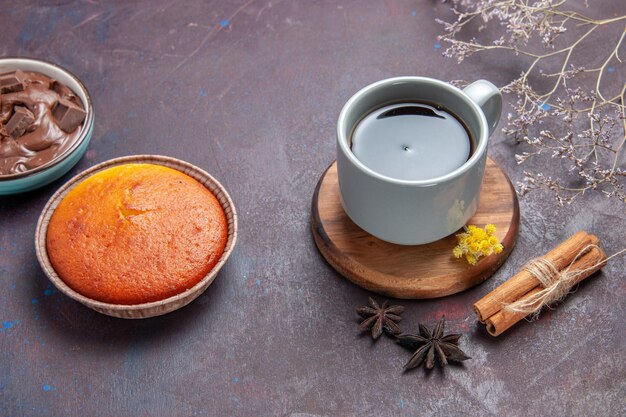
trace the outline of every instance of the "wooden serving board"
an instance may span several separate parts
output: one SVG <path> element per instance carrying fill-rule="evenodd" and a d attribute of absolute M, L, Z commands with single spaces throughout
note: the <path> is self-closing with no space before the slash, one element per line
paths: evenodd
<path fill-rule="evenodd" d="M 354 283 L 368 290 L 392 297 L 406 299 L 421 299 L 441 297 L 459 292 L 481 283 L 493 274 L 503 263 L 514 247 L 519 230 L 519 204 L 514 188 L 506 175 L 494 161 L 488 158 L 481 193 L 479 208 L 468 223 L 482 227 L 490 222 L 497 226 L 497 236 L 504 246 L 503 253 L 482 258 L 476 266 L 471 266 L 464 261 L 454 258 L 452 251 L 457 242 L 455 234 L 429 244 L 410 246 L 397 245 L 383 241 L 367 233 L 350 220 L 341 206 L 336 161 L 325 171 L 318 183 L 313 197 L 311 221 L 313 235 L 317 246 L 324 257 L 339 273 Z"/>

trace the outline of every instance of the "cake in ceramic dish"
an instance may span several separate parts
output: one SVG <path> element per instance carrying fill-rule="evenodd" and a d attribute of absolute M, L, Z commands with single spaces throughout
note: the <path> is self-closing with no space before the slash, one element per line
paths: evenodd
<path fill-rule="evenodd" d="M 206 277 L 222 257 L 228 241 L 229 226 L 224 209 L 214 194 L 200 182 L 180 171 L 161 165 L 145 163 L 130 163 L 110 167 L 97 172 L 81 181 L 66 193 L 50 217 L 45 238 L 46 251 L 53 269 L 61 280 L 74 291 L 92 300 L 109 304 L 134 305 L 160 301 L 189 290 Z"/>

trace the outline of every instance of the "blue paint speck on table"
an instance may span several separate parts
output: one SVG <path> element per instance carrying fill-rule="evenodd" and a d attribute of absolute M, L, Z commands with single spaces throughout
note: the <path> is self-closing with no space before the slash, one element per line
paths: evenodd
<path fill-rule="evenodd" d="M 400 399 L 399 404 L 401 409 L 403 409 L 406 403 L 404 399 Z"/>
<path fill-rule="evenodd" d="M 442 46 L 441 44 L 437 42 L 437 43 L 434 44 L 434 49 L 437 50 L 441 48 Z"/>
<path fill-rule="evenodd" d="M 0 332 L 2 332 L 6 330 L 10 329 L 14 326 L 15 322 L 7 321 L 3 321 L 2 326 L 2 328 L 0 328 Z"/>
<path fill-rule="evenodd" d="M 545 111 L 549 111 L 551 108 L 550 104 L 544 103 L 538 107 L 541 107 L 539 108 Z"/>
<path fill-rule="evenodd" d="M 255 281 L 255 285 L 258 286 L 262 285 L 261 284 L 261 280 L 260 279 L 256 279 Z"/>
<path fill-rule="evenodd" d="M 32 304 L 36 304 L 38 303 L 38 299 L 37 298 L 33 298 L 31 301 Z"/>
<path fill-rule="evenodd" d="M 230 23 L 228 19 L 225 19 L 221 21 L 220 24 L 221 27 L 225 27 L 229 25 L 229 23 Z"/>
<path fill-rule="evenodd" d="M 616 68 L 612 66 L 608 66 L 610 67 L 607 67 L 607 71 L 608 73 L 612 73 L 616 72 Z"/>
<path fill-rule="evenodd" d="M 43 385 L 43 391 L 46 391 L 47 392 L 52 390 L 52 387 L 51 386 L 46 384 L 47 385 Z"/>
<path fill-rule="evenodd" d="M 240 378 L 238 377 L 233 377 L 232 380 L 233 383 L 237 383 L 240 382 Z"/>
<path fill-rule="evenodd" d="M 199 93 L 200 97 L 207 97 L 208 95 L 207 91 L 203 89 L 201 89 Z"/>

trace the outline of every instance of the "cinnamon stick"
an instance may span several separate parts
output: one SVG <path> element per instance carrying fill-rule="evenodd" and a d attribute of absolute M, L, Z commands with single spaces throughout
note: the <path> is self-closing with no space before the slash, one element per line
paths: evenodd
<path fill-rule="evenodd" d="M 591 268 L 580 275 L 574 280 L 574 286 L 593 274 L 603 267 L 606 263 L 606 255 L 599 247 L 594 247 L 582 256 L 575 262 L 571 266 L 570 271 L 574 272 Z M 526 317 L 528 314 L 511 311 L 504 308 L 485 320 L 487 331 L 493 336 L 498 336 L 518 322 Z M 530 291 L 521 298 L 523 299 L 540 292 L 542 288 L 538 286 Z"/>
<path fill-rule="evenodd" d="M 474 304 L 474 308 L 480 321 L 484 323 L 489 318 L 502 309 L 502 307 L 517 300 L 539 285 L 538 279 L 526 270 L 522 270 Z M 594 235 L 587 234 L 585 231 L 581 230 L 543 256 L 543 258 L 550 262 L 559 270 L 561 270 L 568 266 L 580 253 L 586 246 L 599 243 L 599 239 Z"/>

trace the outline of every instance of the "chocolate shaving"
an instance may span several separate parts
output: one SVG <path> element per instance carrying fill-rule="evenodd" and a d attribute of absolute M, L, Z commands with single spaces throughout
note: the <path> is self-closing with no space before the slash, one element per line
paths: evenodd
<path fill-rule="evenodd" d="M 4 94 L 22 91 L 25 89 L 24 84 L 25 74 L 20 70 L 10 72 L 6 73 L 0 75 L 0 94 Z"/>
<path fill-rule="evenodd" d="M 64 99 L 60 99 L 52 110 L 52 113 L 59 127 L 64 131 L 68 133 L 73 131 L 84 121 L 86 114 L 84 110 L 69 100 Z"/>
<path fill-rule="evenodd" d="M 14 109 L 14 113 L 9 120 L 6 126 L 6 131 L 12 138 L 16 139 L 23 135 L 28 128 L 34 122 L 35 118 L 32 112 L 25 107 L 21 106 L 16 106 Z"/>

